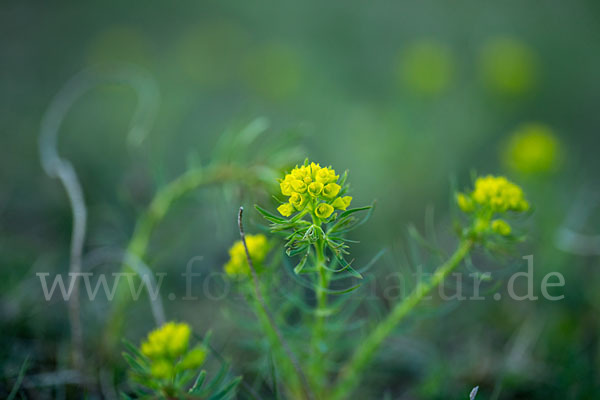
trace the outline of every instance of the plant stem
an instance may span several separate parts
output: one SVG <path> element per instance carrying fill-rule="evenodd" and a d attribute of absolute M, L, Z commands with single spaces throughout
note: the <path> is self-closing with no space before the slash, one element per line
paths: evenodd
<path fill-rule="evenodd" d="M 241 239 L 245 252 L 247 261 L 251 274 L 254 289 L 254 293 L 256 300 L 259 304 L 267 320 L 271 332 L 274 333 L 281 347 L 285 353 L 293 369 L 296 373 L 306 399 L 314 399 L 311 388 L 301 367 L 297 359 L 277 326 L 274 318 L 263 297 L 260 287 L 260 283 L 247 246 L 242 220 L 243 212 L 243 207 L 240 207 L 238 215 L 238 225 Z"/>
<path fill-rule="evenodd" d="M 436 269 L 429 281 L 419 282 L 411 294 L 401 302 L 396 305 L 386 319 L 377 325 L 357 349 L 351 359 L 342 369 L 337 380 L 332 394 L 329 398 L 335 400 L 347 398 L 360 382 L 361 375 L 365 367 L 371 360 L 384 341 L 403 318 L 411 312 L 416 305 L 433 289 L 443 282 L 448 275 L 458 266 L 474 245 L 471 239 L 462 239 L 456 250 L 448 260 Z"/>
<path fill-rule="evenodd" d="M 311 353 L 312 361 L 311 376 L 314 382 L 320 387 L 323 380 L 323 359 L 324 353 L 323 348 L 325 315 L 327 307 L 327 290 L 329 283 L 329 276 L 328 272 L 324 267 L 325 260 L 324 249 L 324 241 L 321 239 L 315 244 L 317 264 L 317 271 L 319 279 L 319 283 L 316 290 L 316 302 L 315 319 L 311 344 Z"/>

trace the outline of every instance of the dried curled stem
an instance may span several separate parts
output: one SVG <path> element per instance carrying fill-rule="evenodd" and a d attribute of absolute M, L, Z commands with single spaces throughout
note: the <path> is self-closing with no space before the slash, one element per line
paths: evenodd
<path fill-rule="evenodd" d="M 143 140 L 151 125 L 158 101 L 158 90 L 153 80 L 142 71 L 130 65 L 122 65 L 108 70 L 89 69 L 82 72 L 71 79 L 58 93 L 52 101 L 41 122 L 39 145 L 41 163 L 48 176 L 59 179 L 66 190 L 72 211 L 73 221 L 70 250 L 70 260 L 69 273 L 75 280 L 81 272 L 81 263 L 86 231 L 87 212 L 82 188 L 74 168 L 70 162 L 59 155 L 57 147 L 59 129 L 65 116 L 73 104 L 84 94 L 93 88 L 104 83 L 120 83 L 132 87 L 138 95 L 138 106 L 132 119 L 130 129 L 127 137 L 130 144 L 138 145 Z M 80 316 L 80 305 L 79 286 L 76 282 L 68 302 L 69 318 L 71 330 L 73 365 L 81 372 L 84 366 L 83 353 L 83 334 Z"/>

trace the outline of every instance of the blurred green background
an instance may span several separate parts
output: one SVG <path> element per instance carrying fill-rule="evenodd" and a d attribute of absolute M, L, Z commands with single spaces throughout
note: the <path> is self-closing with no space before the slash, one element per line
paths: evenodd
<path fill-rule="evenodd" d="M 598 182 L 600 112 L 600 2 L 592 1 L 462 1 L 230 2 L 4 2 L 0 7 L 0 132 L 0 246 L 1 396 L 8 395 L 25 357 L 29 357 L 28 377 L 68 369 L 69 327 L 64 301 L 44 302 L 35 272 L 67 273 L 72 215 L 63 188 L 41 169 L 37 143 L 41 118 L 53 97 L 69 79 L 83 69 L 103 64 L 132 63 L 146 71 L 159 88 L 159 104 L 151 131 L 139 146 L 127 146 L 126 136 L 136 100 L 133 90 L 112 84 L 91 90 L 72 107 L 59 132 L 59 153 L 73 163 L 83 186 L 89 217 L 85 252 L 106 246 L 125 248 L 138 216 L 157 190 L 185 171 L 191 162 L 208 162 L 222 133 L 240 129 L 257 117 L 269 119 L 269 140 L 287 139 L 304 149 L 289 165 L 302 162 L 305 156 L 341 171 L 349 169 L 355 205 L 378 201 L 373 218 L 354 234 L 353 256 L 363 263 L 382 248 L 392 249 L 374 271 L 382 275 L 402 262 L 408 223 L 423 229 L 427 210 L 435 210 L 435 228 L 450 248 L 452 181 L 461 189 L 469 184 L 471 171 L 506 175 L 523 186 L 536 210 L 528 222 L 528 240 L 515 256 L 521 268 L 525 254 L 535 255 L 535 288 L 549 270 L 565 275 L 564 301 L 463 301 L 416 319 L 390 340 L 368 375 L 361 398 L 464 399 L 476 384 L 483 399 L 595 399 L 600 389 L 600 300 Z M 230 187 L 201 190 L 179 201 L 155 232 L 146 261 L 156 270 L 179 274 L 192 256 L 203 255 L 202 271 L 220 271 L 236 233 L 235 214 L 239 204 L 269 204 L 269 195 Z M 189 321 L 199 332 L 214 328 L 216 347 L 236 364 L 236 326 L 222 315 L 227 303 L 203 298 L 195 302 L 165 301 L 167 317 Z M 109 368 L 94 351 L 98 330 L 104 326 L 108 304 L 83 304 L 87 354 L 99 371 Z M 137 340 L 154 325 L 147 305 L 140 301 L 130 315 L 124 336 Z M 59 384 L 43 386 L 26 376 L 23 393 L 32 398 L 79 396 Z M 164 283 L 180 294 L 185 290 L 183 281 L 174 279 Z"/>

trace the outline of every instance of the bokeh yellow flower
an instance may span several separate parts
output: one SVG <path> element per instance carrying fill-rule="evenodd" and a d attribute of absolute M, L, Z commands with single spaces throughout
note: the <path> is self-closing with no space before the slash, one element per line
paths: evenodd
<path fill-rule="evenodd" d="M 498 37 L 490 40 L 484 44 L 480 56 L 480 61 L 481 75 L 485 85 L 493 92 L 501 95 L 516 96 L 522 95 L 528 93 L 536 86 L 538 77 L 538 65 L 535 53 L 527 44 L 515 38 L 507 37 Z"/>
<path fill-rule="evenodd" d="M 188 352 L 183 358 L 179 366 L 183 369 L 194 369 L 202 365 L 207 355 L 207 351 L 205 347 L 201 345 L 198 345 Z"/>
<path fill-rule="evenodd" d="M 492 232 L 494 232 L 503 236 L 509 236 L 512 230 L 508 222 L 502 219 L 492 219 L 495 215 L 505 213 L 508 211 L 517 212 L 523 212 L 528 210 L 530 206 L 524 195 L 523 191 L 521 187 L 511 182 L 506 177 L 489 175 L 484 177 L 478 177 L 475 182 L 475 186 L 473 191 L 469 193 L 456 193 L 456 201 L 460 209 L 464 212 L 472 215 L 473 219 L 472 229 L 477 235 Z"/>
<path fill-rule="evenodd" d="M 143 341 L 140 347 L 141 353 L 149 359 L 150 374 L 153 378 L 160 379 L 172 379 L 178 372 L 198 368 L 204 361 L 207 354 L 206 348 L 202 345 L 197 345 L 193 349 L 188 351 L 190 343 L 191 329 L 189 325 L 185 323 L 168 322 L 162 326 L 150 332 L 145 341 Z"/>
<path fill-rule="evenodd" d="M 474 201 L 481 206 L 486 207 L 495 212 L 503 212 L 508 210 L 515 211 L 524 211 L 528 210 L 529 206 L 528 202 L 524 199 L 524 194 L 521 188 L 504 177 L 496 177 L 490 175 L 477 178 L 472 196 Z"/>
<path fill-rule="evenodd" d="M 142 342 L 141 349 L 142 354 L 151 359 L 159 359 L 166 358 L 173 359 L 182 355 L 188 348 L 191 331 L 189 324 L 170 322 L 165 324 L 161 327 L 149 333 L 146 341 Z"/>
<path fill-rule="evenodd" d="M 429 40 L 419 40 L 409 45 L 405 50 L 400 53 L 398 71 L 398 78 L 401 84 L 412 92 L 419 95 L 428 96 L 438 95 L 448 88 L 453 78 L 455 70 L 455 64 L 451 52 L 443 45 L 435 41 Z"/>
<path fill-rule="evenodd" d="M 224 267 L 226 274 L 231 277 L 240 276 L 245 276 L 250 274 L 250 270 L 248 265 L 244 246 L 241 240 L 235 242 L 229 251 L 230 258 Z M 253 262 L 255 268 L 259 270 L 269 251 L 269 245 L 266 237 L 260 233 L 256 235 L 246 235 L 246 243 L 248 247 L 248 251 Z M 287 203 L 293 208 L 291 204 Z"/>
<path fill-rule="evenodd" d="M 509 224 L 505 221 L 501 219 L 497 219 L 492 221 L 491 226 L 492 230 L 497 233 L 501 235 L 506 236 L 510 234 L 511 232 L 511 228 Z"/>
<path fill-rule="evenodd" d="M 553 131 L 550 127 L 539 123 L 526 123 L 517 128 L 510 138 L 505 148 L 502 156 L 504 164 L 512 170 L 524 174 L 536 174 L 550 172 L 556 169 L 560 161 L 560 144 Z"/>

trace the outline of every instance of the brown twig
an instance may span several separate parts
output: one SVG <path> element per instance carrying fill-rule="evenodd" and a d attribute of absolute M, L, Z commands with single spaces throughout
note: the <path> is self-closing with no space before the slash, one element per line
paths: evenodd
<path fill-rule="evenodd" d="M 314 398 L 306 377 L 301 368 L 299 363 L 276 324 L 273 316 L 263 298 L 260 288 L 258 277 L 251 258 L 249 252 L 246 242 L 242 221 L 243 207 L 240 207 L 238 215 L 238 224 L 240 235 L 245 251 L 248 264 L 251 272 L 255 295 L 267 318 L 271 327 L 275 333 L 279 341 L 291 363 L 301 383 L 303 391 L 304 391 L 307 398 L 312 399 Z"/>

